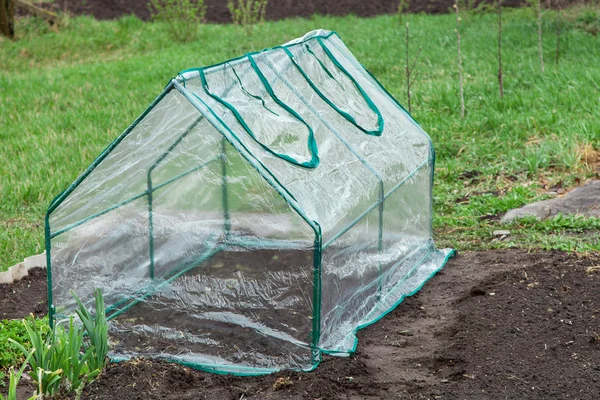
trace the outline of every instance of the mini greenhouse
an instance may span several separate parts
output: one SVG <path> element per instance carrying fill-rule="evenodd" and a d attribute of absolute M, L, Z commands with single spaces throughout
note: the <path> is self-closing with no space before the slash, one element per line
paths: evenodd
<path fill-rule="evenodd" d="M 366 69 L 358 62 L 334 32 L 315 31 L 284 45 L 207 67 L 182 71 L 135 122 L 118 137 L 73 184 L 51 203 L 46 218 L 46 241 L 51 322 L 59 323 L 75 313 L 71 290 L 91 306 L 95 287 L 104 294 L 114 360 L 138 356 L 166 358 L 200 369 L 239 374 L 261 374 L 283 369 L 312 370 L 324 354 L 347 355 L 356 348 L 356 331 L 374 322 L 423 285 L 445 262 L 452 250 L 436 250 L 432 238 L 432 187 L 435 153 L 428 135 Z"/>

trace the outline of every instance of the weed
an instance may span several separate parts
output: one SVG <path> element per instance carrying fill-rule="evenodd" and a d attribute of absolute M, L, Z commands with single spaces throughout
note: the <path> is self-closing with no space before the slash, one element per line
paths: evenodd
<path fill-rule="evenodd" d="M 56 335 L 52 334 L 44 336 L 41 331 L 34 322 L 24 319 L 23 323 L 28 333 L 30 342 L 33 348 L 31 351 L 27 349 L 21 344 L 12 339 L 8 339 L 26 356 L 32 354 L 28 362 L 31 369 L 29 373 L 30 378 L 37 383 L 37 393 L 40 395 L 53 395 L 58 391 L 61 379 L 62 369 L 61 369 L 63 358 L 66 357 L 64 344 L 54 339 Z"/>
<path fill-rule="evenodd" d="M 17 400 L 17 386 L 30 358 L 32 357 L 32 353 L 29 353 L 25 360 L 25 361 L 19 371 L 15 372 L 13 367 L 10 368 L 9 375 L 9 379 L 8 392 L 6 398 L 0 393 L 0 400 Z M 37 396 L 33 396 L 28 399 L 32 400 L 37 398 Z"/>
<path fill-rule="evenodd" d="M 106 364 L 108 351 L 108 328 L 105 313 L 105 308 L 103 298 L 100 289 L 96 289 L 94 292 L 96 314 L 92 315 L 90 311 L 86 308 L 73 291 L 72 294 L 76 301 L 79 307 L 77 313 L 86 331 L 90 344 L 91 354 L 88 362 L 91 370 L 102 370 Z"/>

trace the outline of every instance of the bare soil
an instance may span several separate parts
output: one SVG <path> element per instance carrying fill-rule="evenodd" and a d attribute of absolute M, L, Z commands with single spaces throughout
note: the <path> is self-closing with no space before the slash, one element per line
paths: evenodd
<path fill-rule="evenodd" d="M 23 318 L 33 313 L 38 317 L 46 315 L 48 310 L 47 303 L 47 297 L 46 274 L 45 270 L 41 268 L 36 268 L 29 271 L 29 275 L 10 285 L 4 284 L 0 284 L 0 320 L 7 319 L 18 319 Z"/>
<path fill-rule="evenodd" d="M 356 353 L 350 358 L 326 357 L 318 368 L 312 373 L 286 372 L 260 377 L 238 377 L 210 374 L 169 363 L 139 359 L 124 363 L 111 364 L 101 378 L 87 387 L 82 398 L 87 399 L 350 399 L 570 399 L 597 400 L 600 389 L 600 254 L 583 257 L 561 252 L 531 252 L 511 250 L 464 253 L 453 259 L 414 296 L 406 299 L 402 304 L 377 323 L 359 332 L 359 345 Z M 26 315 L 25 305 L 8 313 L 6 296 L 27 300 L 29 311 L 45 301 L 45 277 L 38 273 L 26 285 L 0 286 L 1 311 L 10 318 Z"/>

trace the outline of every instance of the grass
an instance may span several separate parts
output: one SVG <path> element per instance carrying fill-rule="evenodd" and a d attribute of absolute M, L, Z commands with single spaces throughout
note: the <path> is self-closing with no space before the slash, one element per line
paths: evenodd
<path fill-rule="evenodd" d="M 559 184 L 568 189 L 595 175 L 594 153 L 600 144 L 600 69 L 589 66 L 600 65 L 600 44 L 593 32 L 595 9 L 569 10 L 573 20 L 563 29 L 560 66 L 548 62 L 545 75 L 539 71 L 537 48 L 536 21 L 529 10 L 512 10 L 505 12 L 504 39 L 505 98 L 499 99 L 496 80 L 496 35 L 493 15 L 468 17 L 463 23 L 462 42 L 464 59 L 466 118 L 460 119 L 453 15 L 408 15 L 403 19 L 411 25 L 411 49 L 423 48 L 418 66 L 418 79 L 413 90 L 413 115 L 433 138 L 437 153 L 434 224 L 438 245 L 466 249 L 501 248 L 510 246 L 581 251 L 600 250 L 598 220 L 566 217 L 556 222 L 523 221 L 510 225 L 511 239 L 504 241 L 493 240 L 491 232 L 501 227 L 495 215 L 545 197 L 546 188 Z M 316 28 L 336 29 L 356 57 L 404 104 L 403 38 L 395 15 L 370 18 L 316 16 L 309 19 L 291 19 L 260 25 L 250 37 L 233 25 L 204 25 L 195 42 L 177 43 L 170 39 L 167 23 L 144 23 L 132 16 L 113 21 L 98 21 L 84 16 L 65 20 L 59 31 L 49 30 L 43 22 L 31 17 L 17 21 L 18 41 L 0 40 L 0 176 L 0 270 L 43 250 L 43 216 L 50 201 L 73 181 L 115 137 L 154 99 L 170 78 L 183 69 L 215 63 L 248 52 L 280 44 Z M 554 58 L 554 13 L 549 11 L 544 15 L 544 50 L 549 61 Z M 477 171 L 470 179 L 464 171 Z"/>

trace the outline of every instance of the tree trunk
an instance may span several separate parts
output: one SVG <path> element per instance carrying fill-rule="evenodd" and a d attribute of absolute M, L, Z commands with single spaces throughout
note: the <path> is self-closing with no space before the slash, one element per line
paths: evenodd
<path fill-rule="evenodd" d="M 12 39 L 14 38 L 14 8 L 15 10 L 14 0 L 0 0 L 0 34 Z"/>
<path fill-rule="evenodd" d="M 562 17 L 562 10 L 561 5 L 559 0 L 557 0 L 558 13 L 557 17 L 556 26 L 556 47 L 555 62 L 557 66 L 559 64 L 560 50 L 560 37 L 561 33 Z"/>

